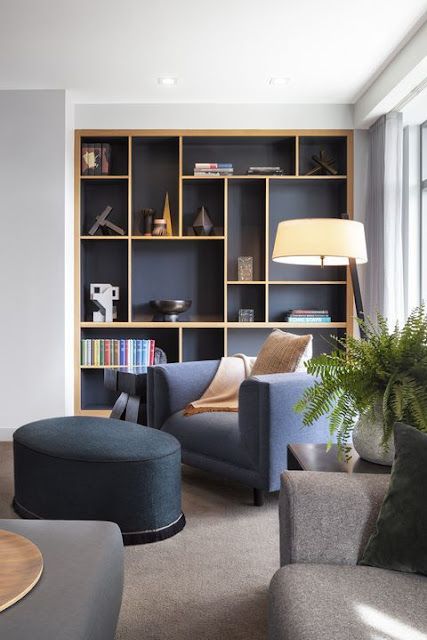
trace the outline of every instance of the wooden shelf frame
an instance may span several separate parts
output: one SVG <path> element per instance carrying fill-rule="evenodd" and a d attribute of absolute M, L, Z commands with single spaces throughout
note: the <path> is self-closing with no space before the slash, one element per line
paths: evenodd
<path fill-rule="evenodd" d="M 74 189 L 75 211 L 75 264 L 74 268 L 75 290 L 75 355 L 74 360 L 75 414 L 106 415 L 108 411 L 101 408 L 81 408 L 82 372 L 98 374 L 100 367 L 83 367 L 80 363 L 80 339 L 83 331 L 85 335 L 98 334 L 104 330 L 117 332 L 118 338 L 120 331 L 149 330 L 163 331 L 176 333 L 178 360 L 184 360 L 186 331 L 218 331 L 223 333 L 223 353 L 227 356 L 230 338 L 236 330 L 253 330 L 280 328 L 291 330 L 332 330 L 353 333 L 354 325 L 353 295 L 348 270 L 346 280 L 271 280 L 270 267 L 270 202 L 271 186 L 276 183 L 315 184 L 320 182 L 345 184 L 347 212 L 353 217 L 353 130 L 104 130 L 76 130 L 75 135 L 75 180 Z M 213 241 L 224 244 L 224 280 L 223 319 L 212 320 L 201 317 L 190 321 L 174 322 L 133 321 L 132 278 L 134 248 L 145 241 L 166 242 L 171 241 L 198 242 Z M 132 149 L 134 138 L 176 138 L 178 145 L 178 192 L 177 235 L 170 237 L 146 237 L 134 234 L 133 225 L 134 216 L 132 186 L 133 180 Z M 294 173 L 281 176 L 234 175 L 230 176 L 195 176 L 184 174 L 184 159 L 186 138 L 220 138 L 294 138 Z M 95 323 L 81 320 L 80 295 L 81 267 L 81 245 L 97 247 L 96 242 L 121 241 L 127 243 L 127 320 L 111 323 Z M 253 181 L 265 183 L 265 249 L 264 279 L 248 281 L 229 280 L 227 243 L 229 211 L 229 185 Z M 345 318 L 342 322 L 320 323 L 293 323 L 269 321 L 270 307 L 270 293 L 277 287 L 290 287 L 296 290 L 299 286 L 327 286 L 338 285 L 346 287 L 346 301 Z M 80 215 L 81 187 L 87 181 L 114 182 L 127 181 L 127 234 L 123 236 L 94 236 L 82 235 Z M 205 237 L 184 235 L 184 185 L 192 182 L 215 181 L 223 184 L 224 202 L 224 235 Z M 126 138 L 128 154 L 128 170 L 126 175 L 80 176 L 80 150 L 81 142 L 84 137 L 97 138 Z M 301 138 L 343 138 L 346 143 L 346 171 L 341 175 L 300 175 Z M 228 296 L 230 288 L 240 289 L 243 291 L 258 287 L 264 291 L 264 314 L 263 321 L 251 323 L 228 321 Z"/>

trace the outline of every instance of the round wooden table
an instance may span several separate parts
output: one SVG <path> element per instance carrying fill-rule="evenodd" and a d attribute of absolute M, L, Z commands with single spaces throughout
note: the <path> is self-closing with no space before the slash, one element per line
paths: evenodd
<path fill-rule="evenodd" d="M 36 545 L 26 538 L 13 532 L 4 530 L 0 530 L 0 612 L 11 606 L 21 599 L 36 585 L 40 578 L 43 570 L 43 559 L 40 551 Z"/>

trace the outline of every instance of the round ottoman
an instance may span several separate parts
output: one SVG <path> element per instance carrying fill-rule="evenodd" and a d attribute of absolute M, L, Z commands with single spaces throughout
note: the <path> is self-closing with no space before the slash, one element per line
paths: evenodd
<path fill-rule="evenodd" d="M 120 526 L 125 544 L 141 544 L 166 539 L 181 531 L 185 525 L 185 518 L 181 510 L 181 450 L 179 442 L 171 435 L 158 430 L 114 419 L 83 417 L 64 417 L 37 421 L 19 428 L 14 434 L 14 454 L 15 486 L 14 509 L 23 518 L 112 521 Z"/>

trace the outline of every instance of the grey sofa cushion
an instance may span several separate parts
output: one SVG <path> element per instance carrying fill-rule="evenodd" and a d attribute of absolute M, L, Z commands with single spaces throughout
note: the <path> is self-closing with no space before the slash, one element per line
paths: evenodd
<path fill-rule="evenodd" d="M 0 614 L 0 639 L 5 640 L 113 640 L 121 603 L 123 583 L 123 544 L 119 528 L 116 524 L 107 522 L 33 521 L 0 520 L 0 528 L 16 532 L 32 540 L 41 550 L 44 562 L 44 570 L 39 582 L 31 592 L 20 601 Z"/>
<path fill-rule="evenodd" d="M 238 421 L 238 414 L 234 412 L 208 412 L 185 417 L 181 410 L 166 420 L 161 430 L 173 435 L 180 441 L 183 451 L 194 452 L 244 468 L 249 469 L 253 468 L 248 455 L 241 442 Z"/>
<path fill-rule="evenodd" d="M 297 564 L 283 567 L 274 575 L 270 588 L 269 640 L 376 640 L 388 638 L 398 638 L 412 640 L 424 638 L 427 633 L 427 578 L 417 575 L 401 573 L 369 567 L 330 565 Z"/>

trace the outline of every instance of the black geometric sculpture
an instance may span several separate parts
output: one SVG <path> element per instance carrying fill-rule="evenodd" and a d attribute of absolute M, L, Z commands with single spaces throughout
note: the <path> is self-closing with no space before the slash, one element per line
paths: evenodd
<path fill-rule="evenodd" d="M 193 224 L 194 233 L 198 236 L 209 236 L 214 228 L 212 221 L 209 216 L 208 212 L 205 206 L 201 206 L 198 210 L 196 218 Z"/>
<path fill-rule="evenodd" d="M 92 236 L 96 234 L 99 229 L 102 234 L 110 234 L 112 231 L 120 235 L 124 235 L 125 231 L 120 227 L 116 225 L 107 219 L 112 210 L 112 206 L 107 206 L 100 215 L 96 216 L 96 221 L 93 225 L 89 230 L 88 235 Z"/>
<path fill-rule="evenodd" d="M 321 150 L 318 156 L 314 155 L 313 154 L 312 159 L 315 163 L 317 165 L 313 168 L 306 174 L 307 176 L 320 174 L 323 171 L 331 175 L 337 175 L 338 171 L 334 167 L 335 159 L 329 157 L 324 150 Z"/>

